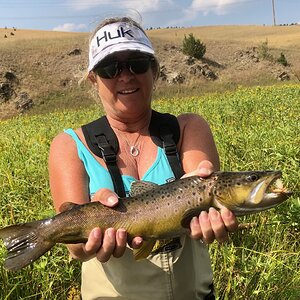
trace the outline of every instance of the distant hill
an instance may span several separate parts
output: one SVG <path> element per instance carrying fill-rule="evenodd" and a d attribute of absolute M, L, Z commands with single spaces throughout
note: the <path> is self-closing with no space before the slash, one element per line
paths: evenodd
<path fill-rule="evenodd" d="M 259 85 L 272 84 L 287 80 L 299 82 L 300 78 L 300 26 L 209 26 L 185 28 L 154 29 L 147 31 L 157 52 L 161 65 L 161 74 L 154 97 L 169 96 L 173 94 L 180 95 L 188 95 L 214 91 L 222 91 L 233 88 L 239 85 Z M 0 119 L 13 116 L 30 108 L 34 112 L 50 111 L 56 107 L 64 107 L 75 108 L 79 106 L 92 104 L 93 99 L 89 92 L 91 86 L 84 84 L 78 87 L 78 80 L 83 77 L 87 66 L 89 33 L 72 33 L 48 31 L 24 30 L 16 28 L 1 28 L 0 33 Z M 206 45 L 207 49 L 205 57 L 200 61 L 189 58 L 181 53 L 182 38 L 192 32 L 196 38 L 200 38 Z M 285 57 L 289 66 L 284 66 L 276 62 L 282 53 Z M 267 51 L 270 59 L 264 59 L 263 51 Z"/>

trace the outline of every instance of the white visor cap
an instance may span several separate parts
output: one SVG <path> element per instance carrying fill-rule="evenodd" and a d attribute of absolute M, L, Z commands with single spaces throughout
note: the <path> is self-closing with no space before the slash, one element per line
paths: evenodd
<path fill-rule="evenodd" d="M 92 39 L 90 43 L 89 54 L 89 62 L 88 71 L 93 70 L 95 66 L 107 56 L 113 53 L 124 51 L 139 51 L 147 54 L 154 55 L 154 50 L 150 41 L 143 31 L 136 26 L 123 22 L 119 22 L 115 23 L 109 24 L 99 29 Z"/>

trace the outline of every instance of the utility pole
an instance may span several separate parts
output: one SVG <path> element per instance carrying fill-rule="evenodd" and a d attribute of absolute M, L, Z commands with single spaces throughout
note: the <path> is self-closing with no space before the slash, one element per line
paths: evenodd
<path fill-rule="evenodd" d="M 275 10 L 275 0 L 272 0 L 273 15 L 273 25 L 276 26 Z"/>

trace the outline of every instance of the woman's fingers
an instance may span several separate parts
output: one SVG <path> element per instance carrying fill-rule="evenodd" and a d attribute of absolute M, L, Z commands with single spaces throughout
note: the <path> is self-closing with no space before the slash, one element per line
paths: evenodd
<path fill-rule="evenodd" d="M 202 211 L 198 217 L 194 217 L 191 221 L 190 226 L 191 233 L 190 234 L 191 238 L 196 239 L 201 239 L 208 244 L 216 240 L 221 243 L 225 242 L 228 238 L 228 232 L 235 231 L 238 227 L 238 223 L 234 215 L 231 211 L 226 208 L 222 208 L 220 213 L 215 208 L 211 207 L 208 212 Z"/>
<path fill-rule="evenodd" d="M 102 230 L 99 228 L 94 228 L 89 235 L 88 240 L 85 245 L 84 250 L 86 254 L 92 256 L 96 256 L 96 253 L 101 246 L 102 244 Z"/>
<path fill-rule="evenodd" d="M 102 245 L 98 251 L 96 255 L 97 259 L 102 263 L 107 262 L 113 253 L 115 248 L 116 242 L 116 230 L 112 228 L 109 228 L 105 230 L 103 240 Z"/>
<path fill-rule="evenodd" d="M 112 191 L 111 190 L 106 188 L 101 188 L 103 189 L 99 189 L 93 196 L 91 200 L 100 202 L 104 205 L 109 207 L 113 207 L 117 205 L 118 203 L 118 198 L 117 194 Z"/>
<path fill-rule="evenodd" d="M 213 164 L 209 161 L 208 160 L 204 160 L 200 162 L 196 169 L 190 172 L 183 175 L 182 178 L 184 178 L 197 175 L 198 176 L 204 177 L 204 178 L 210 175 L 214 170 Z"/>
<path fill-rule="evenodd" d="M 118 229 L 116 233 L 116 246 L 113 253 L 113 256 L 118 258 L 122 256 L 123 256 L 124 253 L 126 249 L 127 239 L 127 233 L 125 229 Z"/>
<path fill-rule="evenodd" d="M 221 212 L 221 216 L 226 228 L 229 232 L 232 232 L 238 229 L 238 222 L 235 216 L 228 208 L 224 207 L 223 207 L 220 212 Z"/>

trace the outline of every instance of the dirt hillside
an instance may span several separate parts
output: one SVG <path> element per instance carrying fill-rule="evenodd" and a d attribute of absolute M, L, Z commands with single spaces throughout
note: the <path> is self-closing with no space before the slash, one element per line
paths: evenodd
<path fill-rule="evenodd" d="M 152 40 L 161 64 L 161 72 L 157 87 L 156 97 L 161 96 L 168 91 L 176 90 L 186 94 L 218 90 L 224 90 L 240 85 L 273 84 L 278 82 L 287 81 L 300 82 L 300 25 L 272 27 L 268 26 L 218 26 L 206 27 L 157 29 L 147 31 Z M 86 85 L 78 86 L 78 80 L 84 75 L 87 65 L 88 49 L 88 33 L 67 33 L 24 30 L 13 28 L 0 29 L 0 119 L 7 118 L 29 110 L 54 106 L 69 107 L 75 106 L 83 103 L 82 97 L 86 98 L 85 104 L 89 104 L 93 101 L 87 92 L 90 87 Z M 182 54 L 182 39 L 191 32 L 196 38 L 200 38 L 206 45 L 207 50 L 203 59 L 197 60 Z M 282 52 L 288 63 L 287 67 L 277 62 Z M 265 51 L 267 46 L 267 57 Z"/>

